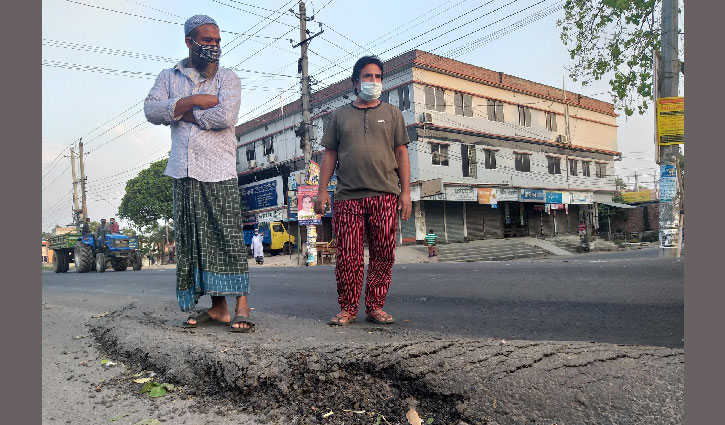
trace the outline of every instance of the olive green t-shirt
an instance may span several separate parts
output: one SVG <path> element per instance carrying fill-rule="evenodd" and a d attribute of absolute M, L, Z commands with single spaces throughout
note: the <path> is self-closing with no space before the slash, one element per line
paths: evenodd
<path fill-rule="evenodd" d="M 344 105 L 333 112 L 329 121 L 324 127 L 322 144 L 325 148 L 337 151 L 337 187 L 334 199 L 341 200 L 358 199 L 390 193 L 396 195 L 400 194 L 399 180 L 397 172 L 397 163 L 394 153 L 395 148 L 410 143 L 403 118 L 399 109 L 387 103 L 381 102 L 378 106 L 370 108 L 358 108 L 352 104 Z"/>

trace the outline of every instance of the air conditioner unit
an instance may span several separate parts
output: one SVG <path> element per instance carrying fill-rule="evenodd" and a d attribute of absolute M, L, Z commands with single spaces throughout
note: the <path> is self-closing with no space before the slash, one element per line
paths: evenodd
<path fill-rule="evenodd" d="M 556 141 L 559 143 L 565 144 L 568 143 L 567 137 L 564 135 L 557 135 L 556 137 Z"/>
<path fill-rule="evenodd" d="M 248 168 L 256 168 L 257 165 L 256 160 L 249 160 L 248 163 Z"/>
<path fill-rule="evenodd" d="M 275 154 L 268 154 L 267 156 L 267 160 L 269 163 L 273 163 L 276 162 L 277 159 Z"/>
<path fill-rule="evenodd" d="M 432 114 L 427 112 L 425 113 L 423 113 L 421 119 L 423 124 L 424 123 L 431 124 L 433 123 L 432 118 Z"/>

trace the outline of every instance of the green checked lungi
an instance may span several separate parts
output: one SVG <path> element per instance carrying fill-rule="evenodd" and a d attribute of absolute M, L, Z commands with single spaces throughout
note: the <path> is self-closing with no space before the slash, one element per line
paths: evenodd
<path fill-rule="evenodd" d="M 219 182 L 201 182 L 191 178 L 173 179 L 173 208 L 177 261 L 177 271 L 176 294 L 181 311 L 192 311 L 202 295 L 221 296 L 232 295 L 236 296 L 247 295 L 249 290 L 248 268 L 246 247 L 243 240 L 240 195 L 236 179 Z"/>

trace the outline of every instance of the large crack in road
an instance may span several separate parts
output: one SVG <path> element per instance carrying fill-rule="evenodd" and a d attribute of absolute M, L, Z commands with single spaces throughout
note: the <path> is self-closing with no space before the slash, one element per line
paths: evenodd
<path fill-rule="evenodd" d="M 199 396 L 220 396 L 234 400 L 241 410 L 257 415 L 263 423 L 306 424 L 372 424 L 380 414 L 390 423 L 407 423 L 404 414 L 412 405 L 425 418 L 433 417 L 436 424 L 563 424 L 641 423 L 680 424 L 684 419 L 684 350 L 645 346 L 625 346 L 584 342 L 510 341 L 459 339 L 442 339 L 393 327 L 351 325 L 341 330 L 320 326 L 319 322 L 273 317 L 274 326 L 260 326 L 257 332 L 241 336 L 227 333 L 223 327 L 184 330 L 159 315 L 141 311 L 134 304 L 91 323 L 91 332 L 104 351 L 114 356 L 156 371 L 165 381 L 181 384 Z"/>

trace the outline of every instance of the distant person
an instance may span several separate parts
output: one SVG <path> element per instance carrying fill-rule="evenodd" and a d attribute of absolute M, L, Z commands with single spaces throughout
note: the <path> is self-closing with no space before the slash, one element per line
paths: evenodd
<path fill-rule="evenodd" d="M 191 328 L 218 322 L 229 324 L 231 332 L 251 332 L 254 327 L 247 299 L 249 288 L 247 249 L 243 241 L 241 204 L 237 178 L 235 125 L 238 119 L 241 100 L 241 81 L 232 69 L 220 67 L 221 41 L 220 29 L 215 20 L 205 15 L 195 15 L 184 22 L 184 40 L 189 55 L 172 67 L 161 71 L 144 102 L 144 112 L 149 123 L 170 126 L 172 146 L 164 174 L 172 178 L 174 222 L 176 226 L 176 296 L 180 309 L 191 314 L 182 326 Z M 212 297 L 212 308 L 201 312 L 194 311 L 199 300 L 204 294 Z M 225 296 L 236 296 L 235 315 L 231 322 Z"/>
<path fill-rule="evenodd" d="M 263 236 L 258 229 L 254 229 L 254 235 L 252 238 L 251 248 L 253 252 L 253 256 L 255 259 L 257 264 L 263 264 L 264 260 L 263 247 Z"/>
<path fill-rule="evenodd" d="M 89 235 L 90 233 L 90 218 L 86 218 L 85 222 L 83 223 L 81 231 L 83 236 Z"/>
<path fill-rule="evenodd" d="M 116 234 L 120 232 L 120 228 L 118 223 L 116 222 L 114 217 L 111 217 L 110 219 L 109 230 L 111 233 Z"/>
<path fill-rule="evenodd" d="M 437 245 L 436 247 L 437 236 L 434 232 L 433 229 L 429 229 L 429 233 L 425 235 L 425 240 L 426 244 L 428 247 L 428 258 L 437 256 Z"/>
<path fill-rule="evenodd" d="M 335 271 L 340 312 L 327 322 L 332 325 L 346 325 L 356 319 L 364 277 L 364 240 L 367 232 L 369 244 L 369 261 L 364 301 L 367 320 L 381 324 L 395 323 L 395 318 L 382 310 L 391 282 L 395 253 L 396 226 L 398 222 L 398 211 L 403 220 L 408 220 L 411 212 L 410 179 L 410 166 L 407 147 L 409 140 L 407 129 L 401 111 L 396 107 L 379 99 L 382 91 L 383 63 L 376 56 L 364 56 L 357 61 L 352 69 L 351 84 L 356 95 L 355 100 L 336 109 L 330 114 L 329 125 L 325 126 L 321 144 L 325 147 L 320 172 L 315 208 L 316 214 L 324 214 L 331 200 L 327 190 L 333 172 L 337 167 L 337 182 L 333 210 L 333 226 L 337 247 Z"/>
<path fill-rule="evenodd" d="M 108 227 L 106 223 L 106 219 L 102 218 L 100 223 L 98 227 L 96 229 L 95 235 L 97 240 L 102 242 L 105 238 L 106 233 L 109 231 Z"/>

